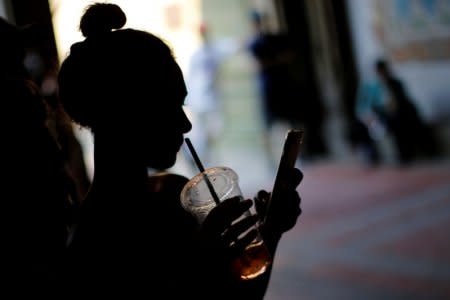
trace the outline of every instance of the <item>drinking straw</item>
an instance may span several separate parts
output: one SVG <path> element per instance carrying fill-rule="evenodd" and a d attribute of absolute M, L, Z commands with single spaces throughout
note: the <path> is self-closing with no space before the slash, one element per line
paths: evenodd
<path fill-rule="evenodd" d="M 186 143 L 199 170 L 203 175 L 208 188 L 213 198 L 217 205 L 220 204 L 220 200 L 217 195 L 212 184 L 209 179 L 201 162 L 189 138 L 185 138 Z"/>

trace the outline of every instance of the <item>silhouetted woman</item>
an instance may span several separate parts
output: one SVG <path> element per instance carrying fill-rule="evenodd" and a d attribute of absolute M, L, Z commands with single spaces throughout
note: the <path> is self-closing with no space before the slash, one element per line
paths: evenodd
<path fill-rule="evenodd" d="M 235 197 L 218 206 L 200 229 L 195 222 L 182 208 L 179 202 L 179 194 L 187 179 L 173 174 L 165 176 L 148 178 L 147 168 L 166 169 L 174 164 L 185 135 L 192 127 L 183 110 L 183 104 L 187 93 L 182 74 L 169 47 L 159 38 L 149 33 L 131 29 L 119 29 L 126 23 L 126 16 L 116 4 L 94 4 L 87 9 L 81 20 L 80 27 L 86 39 L 73 45 L 69 55 L 62 65 L 59 75 L 60 98 L 67 112 L 76 122 L 91 129 L 94 137 L 94 174 L 92 186 L 82 205 L 78 224 L 75 228 L 69 251 L 68 273 L 73 273 L 71 292 L 82 298 L 94 296 L 107 298 L 121 296 L 127 299 L 148 298 L 158 295 L 168 299 L 183 297 L 187 299 L 216 299 L 236 297 L 247 292 L 254 298 L 263 298 L 269 274 L 263 279 L 243 285 L 230 278 L 228 261 L 231 254 L 248 243 L 254 233 L 250 233 L 246 238 L 237 240 L 238 236 L 258 220 L 252 216 L 239 225 L 229 225 L 251 205 L 251 200 L 240 202 Z M 293 226 L 300 212 L 299 205 L 300 199 L 295 189 L 301 179 L 301 172 L 294 168 L 292 182 L 285 199 L 283 221 L 266 227 L 274 251 L 281 233 Z M 227 229 L 231 240 L 225 241 L 222 234 Z"/>

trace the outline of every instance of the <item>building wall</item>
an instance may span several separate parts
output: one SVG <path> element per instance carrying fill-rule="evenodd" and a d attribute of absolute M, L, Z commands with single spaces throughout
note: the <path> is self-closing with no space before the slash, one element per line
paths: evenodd
<path fill-rule="evenodd" d="M 6 19 L 10 21 L 11 22 L 15 21 L 13 20 L 12 19 L 12 15 L 10 9 L 10 4 L 11 6 L 10 0 L 0 0 L 0 15 L 1 17 Z"/>
<path fill-rule="evenodd" d="M 5 8 L 4 1 L 0 1 L 0 16 L 4 18 L 6 18 L 6 12 Z"/>

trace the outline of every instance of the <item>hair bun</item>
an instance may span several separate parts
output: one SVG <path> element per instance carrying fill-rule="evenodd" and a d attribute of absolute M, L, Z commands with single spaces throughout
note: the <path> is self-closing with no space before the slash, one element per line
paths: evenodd
<path fill-rule="evenodd" d="M 119 6 L 115 4 L 105 3 L 96 3 L 87 7 L 87 8 L 81 19 L 80 24 L 80 28 L 83 36 L 88 37 L 109 32 L 113 29 L 118 29 L 124 26 L 126 22 L 126 15 Z"/>

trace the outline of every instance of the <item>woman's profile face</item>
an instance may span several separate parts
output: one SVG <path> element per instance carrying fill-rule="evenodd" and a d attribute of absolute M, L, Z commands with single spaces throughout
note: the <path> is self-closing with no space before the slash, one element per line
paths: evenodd
<path fill-rule="evenodd" d="M 185 113 L 183 108 L 184 102 L 187 92 L 182 73 L 178 65 L 174 61 L 168 65 L 164 72 L 153 82 L 143 83 L 139 89 L 140 93 L 136 110 L 136 119 L 131 121 L 138 136 L 134 136 L 138 155 L 142 157 L 148 167 L 159 169 L 165 169 L 171 167 L 175 163 L 178 152 L 184 141 L 184 134 L 191 130 L 192 126 Z"/>

